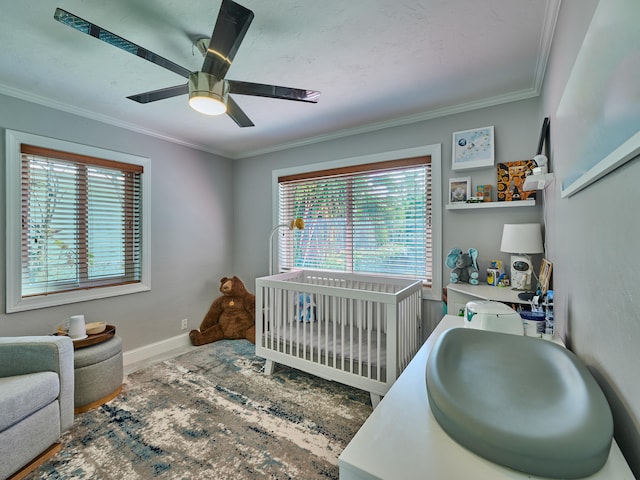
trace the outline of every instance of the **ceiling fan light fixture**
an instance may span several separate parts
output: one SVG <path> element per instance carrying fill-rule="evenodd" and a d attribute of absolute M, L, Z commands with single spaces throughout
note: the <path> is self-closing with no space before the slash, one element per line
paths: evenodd
<path fill-rule="evenodd" d="M 312 103 L 317 103 L 320 95 L 318 91 L 286 87 L 281 86 L 225 79 L 228 70 L 254 18 L 254 12 L 232 0 L 222 0 L 211 38 L 197 38 L 194 44 L 204 57 L 201 69 L 195 72 L 183 67 L 97 25 L 59 8 L 54 12 L 54 19 L 67 26 L 157 65 L 182 77 L 188 79 L 188 83 L 149 91 L 126 97 L 140 104 L 146 104 L 175 97 L 189 93 L 189 104 L 194 110 L 207 115 L 219 115 L 225 113 L 240 127 L 251 127 L 256 126 L 229 94 L 254 96 Z"/>
<path fill-rule="evenodd" d="M 224 80 L 218 80 L 215 76 L 202 72 L 192 72 L 189 77 L 189 106 L 200 113 L 207 115 L 220 115 L 226 113 L 227 109 L 228 83 Z"/>
<path fill-rule="evenodd" d="M 224 114 L 226 111 L 226 106 L 223 101 L 212 94 L 208 94 L 208 96 L 201 95 L 195 96 L 190 96 L 189 105 L 195 110 L 202 114 L 214 116 Z"/>

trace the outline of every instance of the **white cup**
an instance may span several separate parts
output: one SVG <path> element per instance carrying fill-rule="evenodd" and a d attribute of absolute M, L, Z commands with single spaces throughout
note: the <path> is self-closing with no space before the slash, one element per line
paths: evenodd
<path fill-rule="evenodd" d="M 68 335 L 73 339 L 77 339 L 82 338 L 86 336 L 86 331 L 85 320 L 84 315 L 72 315 L 69 320 L 69 326 Z"/>

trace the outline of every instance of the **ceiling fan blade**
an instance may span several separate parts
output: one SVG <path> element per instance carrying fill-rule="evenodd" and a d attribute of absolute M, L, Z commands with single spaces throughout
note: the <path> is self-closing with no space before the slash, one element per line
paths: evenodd
<path fill-rule="evenodd" d="M 227 80 L 229 84 L 230 93 L 274 98 L 314 103 L 318 102 L 320 95 L 319 91 L 299 89 L 279 86 L 262 84 L 230 80 Z"/>
<path fill-rule="evenodd" d="M 119 36 L 62 9 L 57 8 L 54 14 L 54 19 L 76 30 L 94 37 L 102 41 L 160 66 L 186 78 L 189 77 L 190 71 L 183 67 Z"/>
<path fill-rule="evenodd" d="M 230 0 L 223 0 L 221 6 L 203 64 L 202 71 L 213 75 L 219 79 L 224 78 L 253 19 L 254 15 L 252 11 Z"/>
<path fill-rule="evenodd" d="M 187 83 L 182 85 L 174 86 L 129 96 L 127 98 L 140 103 L 144 104 L 177 96 L 189 93 L 189 88 Z"/>
<path fill-rule="evenodd" d="M 234 120 L 237 125 L 241 127 L 253 127 L 254 124 L 248 117 L 244 112 L 238 105 L 231 97 L 227 97 L 227 115 Z"/>

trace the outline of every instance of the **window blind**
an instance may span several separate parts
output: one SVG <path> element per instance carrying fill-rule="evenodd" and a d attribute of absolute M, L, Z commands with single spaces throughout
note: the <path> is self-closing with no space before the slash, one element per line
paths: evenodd
<path fill-rule="evenodd" d="M 422 279 L 427 286 L 432 282 L 431 171 L 430 156 L 408 159 L 314 172 L 279 178 L 279 219 L 281 224 L 288 224 L 292 219 L 302 218 L 306 224 L 303 230 L 285 230 L 279 238 L 279 266 L 281 270 L 296 268 L 311 268 L 373 274 L 381 274 Z"/>
<path fill-rule="evenodd" d="M 21 144 L 22 238 L 22 272 L 21 276 L 23 297 L 137 282 L 141 280 L 141 205 L 141 184 L 142 166 Z"/>

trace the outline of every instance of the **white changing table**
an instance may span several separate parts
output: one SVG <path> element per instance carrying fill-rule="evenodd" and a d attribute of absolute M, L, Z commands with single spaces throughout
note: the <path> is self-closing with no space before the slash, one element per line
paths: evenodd
<path fill-rule="evenodd" d="M 428 355 L 438 336 L 448 329 L 463 326 L 461 317 L 446 315 L 392 387 L 339 457 L 339 476 L 341 480 L 395 480 L 399 478 L 406 480 L 456 480 L 467 478 L 492 480 L 541 479 L 496 464 L 476 455 L 458 444 L 445 433 L 432 415 L 426 392 L 425 371 Z M 614 439 L 607 463 L 598 473 L 585 478 L 595 480 L 635 480 Z"/>

